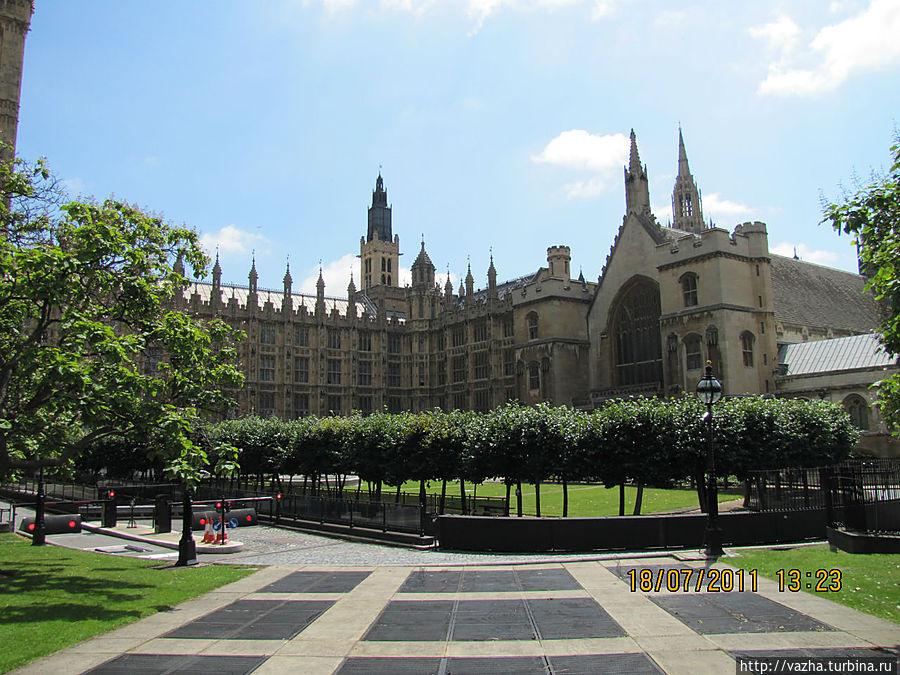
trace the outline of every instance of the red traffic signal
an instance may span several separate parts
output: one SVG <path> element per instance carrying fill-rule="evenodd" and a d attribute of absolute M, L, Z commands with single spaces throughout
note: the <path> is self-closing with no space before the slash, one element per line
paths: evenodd
<path fill-rule="evenodd" d="M 215 508 L 218 510 L 222 509 L 223 507 L 223 502 L 221 501 L 217 501 L 215 504 Z"/>
<path fill-rule="evenodd" d="M 114 490 L 109 490 L 108 493 L 108 498 L 111 499 L 115 498 L 116 494 Z"/>
<path fill-rule="evenodd" d="M 282 495 L 281 493 L 277 493 L 275 497 L 276 499 L 280 501 L 282 499 Z"/>

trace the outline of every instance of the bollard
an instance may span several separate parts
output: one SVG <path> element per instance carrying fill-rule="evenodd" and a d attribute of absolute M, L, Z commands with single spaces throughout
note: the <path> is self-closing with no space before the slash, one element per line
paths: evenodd
<path fill-rule="evenodd" d="M 107 497 L 102 504 L 101 526 L 105 528 L 115 528 L 117 524 L 117 505 L 116 494 L 114 490 L 109 490 L 107 493 Z"/>
<path fill-rule="evenodd" d="M 154 531 L 158 534 L 171 532 L 172 507 L 167 494 L 157 495 L 155 502 L 154 517 Z"/>

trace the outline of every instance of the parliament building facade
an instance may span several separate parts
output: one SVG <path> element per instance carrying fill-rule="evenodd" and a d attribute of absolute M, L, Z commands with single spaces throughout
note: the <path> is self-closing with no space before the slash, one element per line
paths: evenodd
<path fill-rule="evenodd" d="M 194 282 L 174 303 L 201 317 L 219 317 L 248 335 L 240 345 L 240 360 L 246 379 L 233 413 L 283 417 L 439 408 L 484 411 L 513 399 L 528 404 L 543 401 L 591 410 L 611 398 L 634 395 L 670 396 L 693 391 L 708 359 L 730 395 L 763 394 L 826 398 L 843 403 L 864 431 L 885 436 L 871 384 L 898 365 L 880 351 L 877 343 L 878 306 L 864 288 L 866 277 L 770 253 L 765 223 L 748 222 L 726 231 L 704 220 L 700 192 L 690 171 L 683 138 L 679 130 L 677 175 L 672 193 L 673 223 L 662 226 L 651 213 L 647 174 L 632 131 L 629 165 L 624 170 L 626 211 L 597 282 L 572 277 L 569 247 L 562 245 L 548 247 L 546 265 L 525 276 L 500 283 L 492 257 L 484 288 L 477 289 L 471 267 L 457 291 L 449 281 L 441 288 L 423 241 L 411 269 L 412 284 L 399 286 L 400 240 L 392 231 L 391 209 L 380 173 L 373 192 L 366 233 L 360 240 L 360 289 L 352 279 L 342 297 L 328 296 L 320 273 L 315 297 L 294 292 L 288 267 L 281 291 L 258 289 L 255 260 L 246 285 L 224 285 L 217 258 L 210 283 Z M 828 349 L 817 357 L 802 346 L 827 340 Z M 793 372 L 787 357 L 806 364 Z"/>

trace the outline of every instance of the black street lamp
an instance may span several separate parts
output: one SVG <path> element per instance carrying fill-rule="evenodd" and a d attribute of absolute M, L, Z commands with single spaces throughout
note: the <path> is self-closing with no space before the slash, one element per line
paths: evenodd
<path fill-rule="evenodd" d="M 696 390 L 701 402 L 706 405 L 707 411 L 703 417 L 707 427 L 707 469 L 709 474 L 706 494 L 707 506 L 707 522 L 704 539 L 706 557 L 718 557 L 724 555 L 721 540 L 721 531 L 718 525 L 718 504 L 712 429 L 712 406 L 722 398 L 723 384 L 713 377 L 711 361 L 707 361 L 705 376 L 698 382 Z"/>
<path fill-rule="evenodd" d="M 196 544 L 192 536 L 193 524 L 193 520 L 191 496 L 191 492 L 186 486 L 183 491 L 182 526 L 182 535 L 179 541 L 179 554 L 175 566 L 192 566 L 198 564 Z"/>

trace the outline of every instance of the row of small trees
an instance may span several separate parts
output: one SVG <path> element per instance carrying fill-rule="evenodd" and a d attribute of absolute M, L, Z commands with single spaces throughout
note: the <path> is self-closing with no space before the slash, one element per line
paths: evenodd
<path fill-rule="evenodd" d="M 487 413 L 430 411 L 419 413 L 356 415 L 345 417 L 310 417 L 290 421 L 252 416 L 213 424 L 205 429 L 211 447 L 237 447 L 242 476 L 279 482 L 282 476 L 304 476 L 314 489 L 324 484 L 340 492 L 349 473 L 369 482 L 375 498 L 380 500 L 382 485 L 398 486 L 408 481 L 418 481 L 422 497 L 428 481 L 441 481 L 445 495 L 447 481 L 458 480 L 464 497 L 466 482 L 478 484 L 489 478 L 505 481 L 508 502 L 511 488 L 525 482 L 535 486 L 536 512 L 540 515 L 540 483 L 553 479 L 563 484 L 563 515 L 567 515 L 567 483 L 574 481 L 598 481 L 610 487 L 632 482 L 639 486 L 665 484 L 702 477 L 707 461 L 707 428 L 701 417 L 705 409 L 695 398 L 687 397 L 673 400 L 639 399 L 614 401 L 592 413 L 548 405 L 524 406 L 512 402 Z M 715 441 L 717 475 L 744 478 L 753 470 L 826 465 L 846 458 L 859 436 L 842 407 L 832 403 L 750 397 L 721 402 L 713 409 L 712 434 Z M 641 510 L 639 495 L 634 512 Z M 521 488 L 518 507 L 521 513 Z"/>

